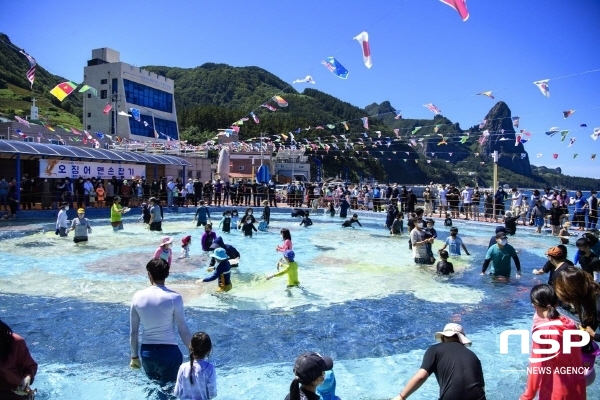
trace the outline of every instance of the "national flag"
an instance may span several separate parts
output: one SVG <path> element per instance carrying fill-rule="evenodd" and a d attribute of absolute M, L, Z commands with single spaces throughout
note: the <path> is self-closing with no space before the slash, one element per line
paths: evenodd
<path fill-rule="evenodd" d="M 521 134 L 526 136 L 529 137 L 531 136 L 531 133 L 527 131 L 523 130 L 520 130 L 520 132 Z"/>
<path fill-rule="evenodd" d="M 551 127 L 549 131 L 545 132 L 545 134 L 551 137 L 555 135 L 555 134 L 559 132 L 559 129 L 554 127 Z"/>
<path fill-rule="evenodd" d="M 556 153 L 554 153 L 553 156 L 554 159 L 557 159 L 558 158 L 558 154 Z"/>
<path fill-rule="evenodd" d="M 67 82 L 63 82 L 54 87 L 50 92 L 53 95 L 60 101 L 62 102 L 77 86 L 75 83 L 68 81 Z"/>
<path fill-rule="evenodd" d="M 463 21 L 467 21 L 469 17 L 469 13 L 467 8 L 466 5 L 466 0 L 439 0 L 443 3 L 451 7 L 456 11 L 458 12 L 462 20 Z"/>
<path fill-rule="evenodd" d="M 263 103 L 265 104 L 261 104 L 261 107 L 267 108 L 268 110 L 273 111 L 277 111 L 277 109 L 271 105 L 267 103 Z"/>
<path fill-rule="evenodd" d="M 600 138 L 600 127 L 596 128 L 594 128 L 593 135 L 592 133 L 591 137 L 594 141 L 598 139 L 599 136 Z"/>
<path fill-rule="evenodd" d="M 576 111 L 574 110 L 566 110 L 568 111 L 563 111 L 563 115 L 564 119 L 566 119 L 570 116 Z"/>
<path fill-rule="evenodd" d="M 81 135 L 82 133 L 76 129 L 74 128 L 70 128 L 72 133 L 77 135 Z"/>
<path fill-rule="evenodd" d="M 363 123 L 363 127 L 368 130 L 369 128 L 369 126 L 368 117 L 362 117 L 361 119 Z"/>
<path fill-rule="evenodd" d="M 436 115 L 437 115 L 441 113 L 441 110 L 438 108 L 432 103 L 427 103 L 429 104 L 422 105 L 427 108 L 431 111 Z"/>
<path fill-rule="evenodd" d="M 402 110 L 395 110 L 395 115 L 396 113 L 395 119 L 397 120 L 402 119 Z"/>
<path fill-rule="evenodd" d="M 272 98 L 279 106 L 280 107 L 286 107 L 288 106 L 288 102 L 280 96 L 277 95 Z"/>
<path fill-rule="evenodd" d="M 305 78 L 301 79 L 297 79 L 293 81 L 293 84 L 298 83 L 309 83 L 314 84 L 316 83 L 311 76 L 306 76 Z"/>
<path fill-rule="evenodd" d="M 347 122 L 345 121 L 342 122 L 342 123 L 345 129 L 345 130 L 349 130 L 349 126 Z"/>
<path fill-rule="evenodd" d="M 487 91 L 479 93 L 476 95 L 481 95 L 486 96 L 492 99 L 496 99 L 495 98 L 492 94 L 492 91 Z"/>
<path fill-rule="evenodd" d="M 399 137 L 399 129 L 395 128 L 397 129 L 393 129 L 394 133 L 395 133 L 396 137 Z"/>
<path fill-rule="evenodd" d="M 542 157 L 542 153 L 539 153 L 535 156 L 538 158 Z"/>
<path fill-rule="evenodd" d="M 140 122 L 141 122 L 140 111 L 139 109 L 134 108 L 130 108 L 131 114 L 135 121 Z"/>
<path fill-rule="evenodd" d="M 550 97 L 549 86 L 548 84 L 549 80 L 550 79 L 546 79 L 546 80 L 535 81 L 534 83 L 540 90 L 543 95 L 548 98 Z"/>
<path fill-rule="evenodd" d="M 22 132 L 21 130 L 17 129 L 15 131 L 17 134 L 23 138 L 27 138 L 27 135 Z"/>
<path fill-rule="evenodd" d="M 577 138 L 571 138 L 568 147 L 570 147 L 575 143 L 576 139 Z"/>
<path fill-rule="evenodd" d="M 563 142 L 568 134 L 569 134 L 569 130 L 564 130 L 560 132 L 561 134 L 561 142 Z"/>
<path fill-rule="evenodd" d="M 364 31 L 352 39 L 358 41 L 361 46 L 363 57 L 363 62 L 367 68 L 371 68 L 372 64 L 368 33 Z"/>
<path fill-rule="evenodd" d="M 95 132 L 96 135 L 101 139 L 105 138 L 104 137 L 104 134 L 100 132 Z"/>
<path fill-rule="evenodd" d="M 412 131 L 411 134 L 413 135 L 417 133 L 422 127 L 421 126 L 417 126 L 419 127 L 415 127 Z"/>
<path fill-rule="evenodd" d="M 20 52 L 22 54 L 27 58 L 30 64 L 30 67 L 26 74 L 26 76 L 29 82 L 30 82 L 31 87 L 31 89 L 35 79 L 36 66 L 37 64 L 35 59 L 28 54 L 22 49 Z"/>
<path fill-rule="evenodd" d="M 525 159 L 527 157 L 527 153 L 521 153 L 521 159 Z"/>
<path fill-rule="evenodd" d="M 53 127 L 47 124 L 43 126 L 45 127 L 45 128 L 49 130 L 54 132 L 55 130 Z"/>
<path fill-rule="evenodd" d="M 29 127 L 30 125 L 29 121 L 27 121 L 27 120 L 15 115 L 15 119 L 20 123 L 25 125 Z"/>
<path fill-rule="evenodd" d="M 484 120 L 479 123 L 479 129 L 483 129 L 485 126 L 487 122 L 488 121 L 484 119 Z"/>
<path fill-rule="evenodd" d="M 97 90 L 94 88 L 86 84 L 85 83 L 78 91 L 78 92 L 83 93 L 89 90 L 94 96 L 97 96 Z"/>
<path fill-rule="evenodd" d="M 259 120 L 258 116 L 257 116 L 252 112 L 250 112 L 250 115 L 253 119 L 256 124 L 259 124 Z"/>
<path fill-rule="evenodd" d="M 582 123 L 581 125 L 580 123 L 580 127 L 587 127 L 587 124 L 586 123 Z"/>
<path fill-rule="evenodd" d="M 578 153 L 576 153 L 573 155 L 573 159 L 575 159 L 578 155 Z"/>
<path fill-rule="evenodd" d="M 321 62 L 327 69 L 333 73 L 338 77 L 342 79 L 346 79 L 348 76 L 349 72 L 333 57 L 328 57 L 323 61 Z"/>
<path fill-rule="evenodd" d="M 595 160 L 596 156 L 596 154 L 592 154 L 591 156 L 591 160 Z"/>
<path fill-rule="evenodd" d="M 112 109 L 112 105 L 109 103 L 107 103 L 104 108 L 103 111 L 104 114 L 108 114 L 111 110 Z"/>
<path fill-rule="evenodd" d="M 512 123 L 514 127 L 518 128 L 519 127 L 520 117 L 518 116 L 517 116 L 510 118 L 512 119 Z"/>

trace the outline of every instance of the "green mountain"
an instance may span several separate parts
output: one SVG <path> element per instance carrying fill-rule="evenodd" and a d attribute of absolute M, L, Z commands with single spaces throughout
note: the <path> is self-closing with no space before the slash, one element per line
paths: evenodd
<path fill-rule="evenodd" d="M 20 49 L 13 45 L 7 35 L 0 33 L 0 114 L 11 118 L 15 115 L 22 117 L 29 114 L 32 98 L 36 98 L 36 104 L 39 109 L 40 116 L 46 122 L 57 125 L 62 124 L 75 127 L 81 127 L 82 121 L 82 95 L 78 93 L 73 93 L 65 99 L 62 103 L 48 92 L 57 84 L 69 80 L 62 77 L 51 74 L 38 64 L 36 68 L 35 79 L 32 90 L 26 77 L 26 73 L 30 66 L 25 56 L 19 53 Z"/>

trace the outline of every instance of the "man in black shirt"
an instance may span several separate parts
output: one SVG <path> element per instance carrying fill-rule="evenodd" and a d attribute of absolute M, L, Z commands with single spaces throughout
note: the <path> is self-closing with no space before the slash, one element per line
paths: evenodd
<path fill-rule="evenodd" d="M 598 257 L 591 250 L 591 243 L 588 238 L 584 237 L 578 239 L 576 243 L 579 253 L 578 261 L 582 269 L 588 273 L 594 278 L 598 274 L 600 273 L 600 261 Z"/>
<path fill-rule="evenodd" d="M 480 360 L 473 352 L 466 348 L 472 344 L 465 335 L 461 324 L 449 323 L 445 327 L 443 332 L 437 332 L 435 336 L 436 340 L 441 343 L 431 346 L 425 353 L 421 367 L 408 383 L 395 400 L 405 400 L 413 393 L 434 373 L 440 388 L 439 400 L 485 400 L 484 379 Z"/>

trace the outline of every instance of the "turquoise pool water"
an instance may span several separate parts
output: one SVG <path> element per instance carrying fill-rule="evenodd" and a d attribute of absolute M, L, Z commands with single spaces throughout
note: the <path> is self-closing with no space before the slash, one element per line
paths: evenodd
<path fill-rule="evenodd" d="M 457 273 L 451 279 L 434 276 L 432 268 L 414 266 L 406 237 L 390 237 L 383 227 L 383 215 L 361 218 L 364 228 L 341 229 L 341 219 L 314 215 L 312 228 L 302 228 L 286 214 L 275 214 L 269 231 L 246 239 L 237 232 L 223 235 L 225 243 L 233 244 L 242 255 L 239 269 L 232 274 L 234 289 L 224 296 L 215 296 L 215 282 L 199 286 L 193 281 L 206 275 L 207 258 L 200 249 L 201 230 L 196 230 L 190 215 L 168 215 L 162 229 L 176 239 L 174 250 L 177 257 L 182 236 L 193 235 L 191 259 L 174 260 L 167 285 L 183 294 L 189 329 L 209 332 L 214 348 L 211 359 L 217 367 L 219 399 L 283 399 L 291 381 L 293 361 L 302 351 L 315 350 L 334 357 L 339 396 L 343 399 L 386 399 L 394 397 L 420 365 L 425 348 L 434 343 L 433 334 L 449 321 L 463 324 L 484 367 L 488 399 L 517 399 L 526 382 L 525 372 L 506 372 L 526 368 L 528 355 L 519 353 L 515 338 L 514 354 L 499 355 L 499 336 L 504 329 L 530 329 L 533 311 L 528 297 L 531 286 L 547 281 L 530 273 L 545 263 L 544 251 L 558 239 L 521 230 L 508 241 L 520 252 L 524 277 L 505 284 L 494 283 L 478 274 L 493 227 L 456 222 L 460 234 L 472 255 L 453 260 Z M 0 232 L 0 317 L 26 339 L 40 368 L 34 387 L 38 388 L 38 399 L 124 399 L 159 398 L 160 389 L 140 372 L 129 370 L 129 303 L 134 292 L 148 285 L 145 268 L 162 234 L 148 232 L 132 217 L 125 219 L 125 231 L 115 234 L 106 220 L 91 220 L 94 231 L 88 244 L 75 246 L 70 238 L 62 239 L 54 235 L 52 223 L 16 225 Z M 266 281 L 266 275 L 273 272 L 280 255 L 274 249 L 280 242 L 279 230 L 284 227 L 291 229 L 302 288 L 287 290 L 285 277 Z M 410 399 L 429 399 L 437 397 L 438 385 L 433 377 Z M 434 251 L 442 246 L 448 230 L 438 225 L 438 239 Z M 597 382 L 587 392 L 600 388 Z"/>

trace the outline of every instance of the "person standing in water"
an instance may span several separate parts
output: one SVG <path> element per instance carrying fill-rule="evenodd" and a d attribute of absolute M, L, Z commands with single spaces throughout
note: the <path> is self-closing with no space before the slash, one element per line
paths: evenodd
<path fill-rule="evenodd" d="M 288 274 L 288 288 L 298 286 L 300 283 L 298 279 L 298 264 L 294 261 L 295 257 L 295 253 L 291 250 L 286 250 L 283 255 L 283 261 L 278 262 L 277 269 L 278 267 L 278 272 L 271 275 L 268 275 L 266 279 L 269 280 L 275 277 L 282 276 Z"/>
<path fill-rule="evenodd" d="M 112 227 L 114 232 L 116 232 L 123 229 L 122 214 L 126 212 L 126 209 L 122 207 L 120 203 L 121 199 L 119 196 L 114 196 L 113 203 L 111 207 L 111 212 L 110 219 Z"/>
<path fill-rule="evenodd" d="M 162 238 L 160 243 L 154 254 L 154 259 L 161 259 L 167 262 L 170 267 L 172 259 L 172 248 L 173 237 L 166 236 Z"/>
<path fill-rule="evenodd" d="M 59 211 L 55 228 L 56 228 L 55 233 L 56 235 L 60 235 L 60 237 L 66 237 L 68 234 L 68 221 L 67 212 L 69 209 L 69 205 L 66 201 L 60 204 L 60 211 Z"/>
<path fill-rule="evenodd" d="M 89 222 L 89 219 L 85 218 L 85 209 L 80 208 L 77 210 L 78 218 L 73 219 L 70 230 L 74 230 L 74 243 L 84 242 L 88 242 L 88 233 L 92 233 L 92 229 Z"/>
<path fill-rule="evenodd" d="M 210 218 L 210 214 L 209 210 L 205 205 L 204 201 L 200 200 L 198 209 L 197 210 L 194 217 L 193 222 L 197 222 L 196 226 L 198 227 L 207 225 Z"/>
<path fill-rule="evenodd" d="M 211 257 L 217 260 L 219 262 L 216 266 L 212 275 L 203 279 L 196 281 L 199 285 L 201 283 L 213 281 L 218 279 L 218 287 L 217 292 L 226 292 L 232 289 L 231 276 L 230 278 L 231 267 L 226 250 L 223 248 L 218 248 L 212 253 Z"/>

